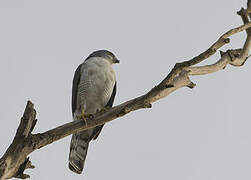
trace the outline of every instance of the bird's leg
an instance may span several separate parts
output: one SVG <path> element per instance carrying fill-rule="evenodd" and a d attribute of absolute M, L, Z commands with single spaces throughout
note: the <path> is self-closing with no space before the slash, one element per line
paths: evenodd
<path fill-rule="evenodd" d="M 84 108 L 81 108 L 81 114 L 78 114 L 77 117 L 79 119 L 84 120 L 85 124 L 86 126 L 87 124 L 87 120 L 86 119 L 87 115 L 86 117 Z"/>
<path fill-rule="evenodd" d="M 83 107 L 81 110 L 81 117 L 84 121 L 87 127 L 87 120 L 86 122 L 85 111 Z"/>
<path fill-rule="evenodd" d="M 84 121 L 87 126 L 87 119 L 93 119 L 94 117 L 94 115 L 92 114 L 87 114 L 86 116 L 84 108 L 82 108 L 81 113 L 78 118 L 84 120 Z"/>

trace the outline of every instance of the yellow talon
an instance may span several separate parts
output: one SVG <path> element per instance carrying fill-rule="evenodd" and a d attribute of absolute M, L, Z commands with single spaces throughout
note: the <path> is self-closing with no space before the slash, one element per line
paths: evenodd
<path fill-rule="evenodd" d="M 87 122 L 85 116 L 85 112 L 83 108 L 81 111 L 81 117 L 84 121 L 87 126 Z"/>
<path fill-rule="evenodd" d="M 81 112 L 82 113 L 77 115 L 77 119 L 79 120 L 81 120 L 79 119 L 84 120 L 86 127 L 87 125 L 87 119 L 93 119 L 94 117 L 95 116 L 91 114 L 87 114 L 86 116 L 84 109 L 82 109 Z"/>
<path fill-rule="evenodd" d="M 87 122 L 84 109 L 83 110 L 82 108 L 81 113 L 80 115 L 77 115 L 77 119 L 85 120 L 84 121 L 86 126 L 87 124 Z"/>

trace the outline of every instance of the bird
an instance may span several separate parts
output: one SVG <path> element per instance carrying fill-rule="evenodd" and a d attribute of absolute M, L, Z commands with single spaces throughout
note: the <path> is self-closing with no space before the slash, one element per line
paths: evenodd
<path fill-rule="evenodd" d="M 113 69 L 112 65 L 120 62 L 113 53 L 107 50 L 99 50 L 92 53 L 87 57 L 83 63 L 78 66 L 74 74 L 72 86 L 72 112 L 73 120 L 79 120 L 79 118 L 85 119 L 85 118 L 103 110 L 105 110 L 112 107 L 116 93 L 117 85 L 115 73 Z M 87 154 L 88 147 L 91 140 L 96 140 L 100 133 L 104 125 L 105 124 L 73 134 L 71 140 L 69 157 L 69 161 L 68 165 L 70 170 L 78 174 L 82 173 Z"/>

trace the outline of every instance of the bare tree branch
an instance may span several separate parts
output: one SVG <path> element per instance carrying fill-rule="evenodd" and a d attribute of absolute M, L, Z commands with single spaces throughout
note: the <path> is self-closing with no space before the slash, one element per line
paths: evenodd
<path fill-rule="evenodd" d="M 230 30 L 224 34 L 210 47 L 204 52 L 190 60 L 181 63 L 177 63 L 165 79 L 160 82 L 157 86 L 153 87 L 150 91 L 143 95 L 112 108 L 98 113 L 86 119 L 87 124 L 82 120 L 74 121 L 63 125 L 45 132 L 44 133 L 32 134 L 32 131 L 36 124 L 36 112 L 32 103 L 28 101 L 23 117 L 21 119 L 20 123 L 13 141 L 3 156 L 0 160 L 0 180 L 2 180 L 14 177 L 24 179 L 30 176 L 24 173 L 24 170 L 30 168 L 34 168 L 27 156 L 34 151 L 65 137 L 71 134 L 97 126 L 113 120 L 125 115 L 133 111 L 144 108 L 151 108 L 151 104 L 158 100 L 167 96 L 171 93 L 180 88 L 185 87 L 193 88 L 196 85 L 190 80 L 189 76 L 196 75 L 203 75 L 215 72 L 225 68 L 229 64 L 235 66 L 242 66 L 249 56 L 249 52 L 251 47 L 251 24 L 250 20 L 251 4 L 251 0 L 248 0 L 248 9 L 241 9 L 238 13 L 242 18 L 244 25 Z M 242 49 L 232 49 L 225 52 L 221 52 L 221 58 L 216 63 L 203 66 L 194 66 L 216 53 L 221 47 L 230 42 L 229 37 L 244 30 L 247 32 L 247 37 Z"/>

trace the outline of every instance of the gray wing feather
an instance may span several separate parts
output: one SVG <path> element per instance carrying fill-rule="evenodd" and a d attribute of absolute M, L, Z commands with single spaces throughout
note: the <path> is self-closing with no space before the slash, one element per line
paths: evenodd
<path fill-rule="evenodd" d="M 89 135 L 88 134 L 89 130 L 85 130 L 87 131 L 80 132 L 72 135 L 71 143 L 70 145 L 69 164 L 69 168 L 74 172 L 79 174 L 81 173 L 83 169 L 84 161 L 86 157 L 87 152 L 89 143 L 89 138 L 88 140 Z M 76 70 L 74 75 L 72 87 L 72 114 L 74 118 L 74 112 L 76 111 L 77 107 L 77 102 L 78 86 L 80 82 L 82 64 L 80 64 Z"/>
<path fill-rule="evenodd" d="M 74 75 L 72 89 L 72 115 L 74 115 L 74 113 L 77 107 L 77 100 L 78 86 L 80 81 L 81 71 L 82 64 L 80 64 L 76 70 Z"/>

